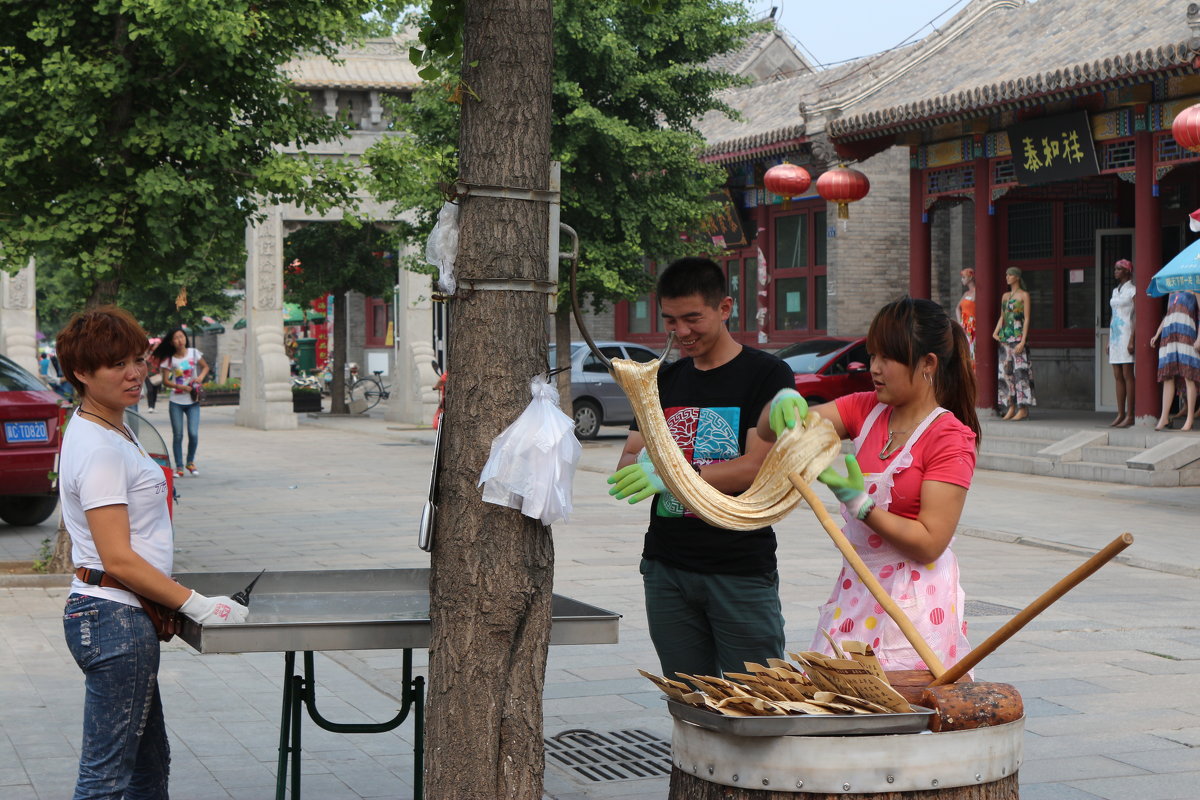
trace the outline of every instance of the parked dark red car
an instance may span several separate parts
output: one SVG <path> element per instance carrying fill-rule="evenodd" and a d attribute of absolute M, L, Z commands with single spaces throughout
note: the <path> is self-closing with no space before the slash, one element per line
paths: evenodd
<path fill-rule="evenodd" d="M 0 519 L 12 525 L 36 525 L 48 519 L 54 512 L 58 501 L 57 490 L 51 475 L 55 470 L 59 442 L 60 414 L 60 398 L 31 373 L 4 356 L 0 356 Z"/>
<path fill-rule="evenodd" d="M 796 389 L 804 396 L 810 405 L 831 401 L 844 395 L 862 391 L 872 391 L 874 387 L 869 370 L 870 359 L 866 347 L 865 337 L 826 337 L 799 342 L 781 350 L 775 354 L 785 361 L 793 371 Z"/>

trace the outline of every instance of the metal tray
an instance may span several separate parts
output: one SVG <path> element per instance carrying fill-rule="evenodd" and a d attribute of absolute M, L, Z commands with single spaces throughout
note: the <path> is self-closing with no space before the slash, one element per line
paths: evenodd
<path fill-rule="evenodd" d="M 364 570 L 266 571 L 250 596 L 250 615 L 246 624 L 203 626 L 186 621 L 180 637 L 200 653 L 225 653 L 427 648 L 430 641 L 428 569 L 370 569 Z M 617 643 L 620 615 L 562 595 L 553 595 L 551 645 Z M 245 587 L 258 572 L 242 572 L 178 574 L 174 576 L 184 585 L 206 595 L 228 595 Z"/>
<path fill-rule="evenodd" d="M 903 713 L 844 715 L 809 715 L 754 717 L 732 717 L 696 707 L 667 698 L 669 711 L 675 718 L 709 730 L 744 737 L 811 736 L 836 736 L 917 733 L 928 728 L 934 710 L 914 705 L 912 713 Z"/>

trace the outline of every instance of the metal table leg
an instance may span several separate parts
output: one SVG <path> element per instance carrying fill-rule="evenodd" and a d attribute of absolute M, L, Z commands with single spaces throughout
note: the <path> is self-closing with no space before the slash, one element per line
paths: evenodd
<path fill-rule="evenodd" d="M 407 718 L 410 710 L 414 711 L 415 733 L 414 758 L 414 791 L 416 800 L 423 798 L 423 767 L 424 677 L 412 675 L 412 651 L 403 649 L 402 705 L 395 717 L 383 723 L 335 723 L 322 716 L 317 709 L 315 694 L 315 665 L 312 651 L 304 651 L 304 676 L 295 675 L 295 651 L 285 652 L 285 669 L 276 792 L 276 800 L 285 800 L 289 759 L 291 768 L 291 800 L 301 800 L 301 707 L 306 707 L 310 718 L 322 729 L 337 733 L 379 733 L 393 730 Z"/>

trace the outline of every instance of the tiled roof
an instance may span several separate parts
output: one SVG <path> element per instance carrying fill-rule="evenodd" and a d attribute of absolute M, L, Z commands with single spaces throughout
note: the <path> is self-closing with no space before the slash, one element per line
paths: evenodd
<path fill-rule="evenodd" d="M 908 52 L 907 64 L 899 65 L 889 74 L 839 93 L 844 116 L 829 123 L 828 132 L 836 138 L 891 132 L 934 117 L 975 115 L 1029 98 L 1069 94 L 1089 87 L 1120 84 L 1142 74 L 1190 67 L 1191 55 L 1184 43 L 1189 34 L 1185 4 L 1172 0 L 1044 0 L 1031 3 L 1009 0 L 973 0 L 942 32 L 929 36 Z M 961 21 L 973 14 L 976 18 L 965 24 Z"/>
<path fill-rule="evenodd" d="M 297 87 L 308 89 L 332 88 L 393 90 L 414 87 L 421 82 L 409 59 L 407 42 L 397 38 L 369 40 L 356 47 L 343 49 L 338 53 L 342 63 L 336 64 L 323 57 L 317 57 L 295 60 L 284 68 Z"/>

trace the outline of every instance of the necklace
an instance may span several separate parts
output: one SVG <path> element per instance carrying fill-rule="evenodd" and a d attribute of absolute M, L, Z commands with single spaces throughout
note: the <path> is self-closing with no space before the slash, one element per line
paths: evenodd
<path fill-rule="evenodd" d="M 878 455 L 879 460 L 883 460 L 889 457 L 893 453 L 888 453 L 891 447 L 895 436 L 905 436 L 909 431 L 901 431 L 888 429 L 888 436 L 881 450 Z"/>
<path fill-rule="evenodd" d="M 106 425 L 119 433 L 137 447 L 137 443 L 129 433 L 123 426 L 119 427 L 110 422 L 106 419 L 99 415 L 79 407 L 78 412 L 96 418 Z"/>

